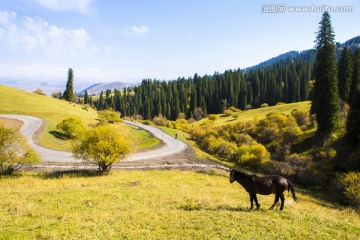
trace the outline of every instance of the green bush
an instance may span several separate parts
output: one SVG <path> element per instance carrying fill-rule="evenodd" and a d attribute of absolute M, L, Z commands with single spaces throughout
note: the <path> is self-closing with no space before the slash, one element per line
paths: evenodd
<path fill-rule="evenodd" d="M 209 116 L 208 114 L 208 119 L 214 121 L 216 121 L 218 118 L 218 116 L 214 114 L 210 114 Z"/>
<path fill-rule="evenodd" d="M 154 117 L 153 119 L 153 123 L 157 126 L 165 126 L 167 121 L 166 120 L 161 114 L 157 117 Z"/>
<path fill-rule="evenodd" d="M 291 114 L 295 119 L 298 125 L 302 130 L 307 130 L 310 125 L 310 116 L 309 112 L 304 110 L 300 110 L 294 109 L 291 113 Z"/>
<path fill-rule="evenodd" d="M 259 144 L 254 144 L 252 145 L 241 145 L 238 150 L 237 155 L 237 159 L 238 163 L 254 168 L 259 168 L 264 164 L 270 161 L 270 154 L 263 145 Z"/>
<path fill-rule="evenodd" d="M 58 124 L 57 124 L 56 128 L 60 130 L 69 138 L 76 138 L 80 136 L 85 130 L 84 124 L 83 123 L 81 119 L 70 117 L 64 119 Z"/>
<path fill-rule="evenodd" d="M 106 122 L 109 123 L 120 122 L 123 120 L 120 117 L 120 113 L 115 111 L 111 109 L 108 109 L 100 111 L 98 113 L 100 121 Z"/>
<path fill-rule="evenodd" d="M 236 108 L 232 106 L 233 107 L 230 107 L 226 110 L 229 110 L 233 112 L 241 112 L 241 110 Z"/>
<path fill-rule="evenodd" d="M 224 111 L 225 116 L 231 116 L 233 113 L 233 111 L 232 111 L 228 109 Z"/>
<path fill-rule="evenodd" d="M 141 122 L 145 125 L 150 125 L 150 126 L 154 125 L 152 121 L 150 120 L 144 120 Z"/>
<path fill-rule="evenodd" d="M 238 113 L 233 113 L 232 116 L 234 119 L 238 119 L 240 115 L 240 113 L 236 112 Z"/>
<path fill-rule="evenodd" d="M 350 173 L 338 175 L 337 182 L 337 186 L 342 192 L 345 198 L 345 201 L 349 204 L 357 208 L 360 208 L 360 172 L 350 172 Z"/>

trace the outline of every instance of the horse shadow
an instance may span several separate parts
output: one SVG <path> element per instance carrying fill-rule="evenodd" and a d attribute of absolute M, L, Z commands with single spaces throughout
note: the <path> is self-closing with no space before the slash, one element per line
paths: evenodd
<path fill-rule="evenodd" d="M 216 211 L 216 212 L 220 211 L 224 211 L 241 212 L 248 212 L 253 211 L 248 208 L 238 207 L 229 206 L 225 205 L 220 205 L 212 207 L 206 206 L 202 206 L 197 204 L 195 205 L 186 204 L 179 207 L 180 210 L 191 212 L 189 211 L 198 211 L 202 210 L 209 211 Z"/>

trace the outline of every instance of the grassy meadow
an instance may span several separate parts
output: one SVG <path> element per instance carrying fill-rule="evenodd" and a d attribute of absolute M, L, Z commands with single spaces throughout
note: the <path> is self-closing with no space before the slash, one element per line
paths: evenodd
<path fill-rule="evenodd" d="M 236 183 L 230 184 L 226 172 L 203 173 L 171 170 L 173 171 L 113 171 L 108 175 L 100 176 L 93 174 L 24 173 L 20 176 L 0 178 L 0 239 L 278 239 L 357 239 L 360 234 L 360 215 L 350 209 L 338 207 L 320 196 L 312 196 L 299 188 L 297 194 L 300 200 L 296 202 L 286 193 L 285 211 L 273 210 L 267 210 L 274 200 L 274 196 L 258 196 L 262 209 L 250 211 L 249 195 Z"/>
<path fill-rule="evenodd" d="M 255 118 L 265 118 L 267 114 L 272 112 L 275 113 L 284 113 L 285 115 L 289 115 L 294 109 L 303 110 L 309 111 L 311 106 L 309 101 L 303 101 L 305 102 L 301 102 L 279 105 L 255 109 L 248 110 L 240 112 L 236 120 L 232 115 L 227 116 L 226 114 L 217 114 L 218 118 L 214 123 L 214 125 L 219 126 L 224 124 L 233 123 L 237 121 L 249 121 Z M 201 125 L 205 120 L 206 122 L 207 118 L 205 118 L 201 120 L 193 123 L 196 126 Z"/>
<path fill-rule="evenodd" d="M 3 95 L 0 99 L 0 113 L 5 114 L 15 114 L 35 116 L 42 118 L 47 122 L 43 132 L 40 135 L 38 140 L 39 144 L 48 148 L 58 150 L 71 151 L 72 140 L 61 140 L 50 133 L 53 131 L 57 131 L 56 126 L 61 120 L 67 117 L 75 117 L 81 119 L 86 126 L 97 123 L 97 118 L 98 116 L 96 111 L 90 108 L 86 109 L 82 106 L 77 104 L 69 104 L 67 101 L 55 99 L 51 97 L 32 93 L 2 85 L 0 85 L 0 91 Z M 139 144 L 139 149 L 145 149 L 153 147 L 160 142 L 153 138 L 145 131 L 138 131 L 129 126 L 121 123 L 118 128 L 127 129 L 126 131 L 131 131 Z"/>

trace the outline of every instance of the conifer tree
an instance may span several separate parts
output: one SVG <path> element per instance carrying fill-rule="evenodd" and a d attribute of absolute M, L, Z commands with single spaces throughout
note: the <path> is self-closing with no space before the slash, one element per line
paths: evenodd
<path fill-rule="evenodd" d="M 311 112 L 316 114 L 316 117 L 318 125 L 317 134 L 320 136 L 327 137 L 336 129 L 338 121 L 339 99 L 338 89 L 337 68 L 335 57 L 335 47 L 334 32 L 331 23 L 329 12 L 324 12 L 317 35 L 316 40 L 315 74 L 314 97 L 311 108 Z"/>
<path fill-rule="evenodd" d="M 353 73 L 351 87 L 349 98 L 349 99 L 351 103 L 352 99 L 355 95 L 357 86 L 360 84 L 360 48 L 357 48 L 357 49 L 354 54 L 353 61 Z"/>
<path fill-rule="evenodd" d="M 104 106 L 103 93 L 101 90 L 100 95 L 97 107 L 98 110 L 103 110 L 104 108 Z"/>
<path fill-rule="evenodd" d="M 72 68 L 69 68 L 68 73 L 68 78 L 66 86 L 66 88 L 63 94 L 63 98 L 68 101 L 74 101 L 74 96 L 73 79 L 73 72 Z"/>
<path fill-rule="evenodd" d="M 353 70 L 352 55 L 351 50 L 345 47 L 343 50 L 339 59 L 338 73 L 339 87 L 339 95 L 341 99 L 347 102 L 349 102 L 350 87 L 352 82 L 353 74 Z"/>
<path fill-rule="evenodd" d="M 89 92 L 85 91 L 84 96 L 84 104 L 88 104 L 88 100 L 89 102 L 88 97 L 88 93 Z"/>
<path fill-rule="evenodd" d="M 350 108 L 349 113 L 346 124 L 347 136 L 348 141 L 352 144 L 356 145 L 360 145 L 360 48 L 358 48 L 355 52 L 354 56 L 353 75 L 351 90 L 350 95 Z"/>
<path fill-rule="evenodd" d="M 190 115 L 194 113 L 194 112 L 197 107 L 197 93 L 195 87 L 196 89 L 196 85 L 193 84 L 191 87 L 190 104 L 189 115 L 188 117 L 190 117 Z"/>

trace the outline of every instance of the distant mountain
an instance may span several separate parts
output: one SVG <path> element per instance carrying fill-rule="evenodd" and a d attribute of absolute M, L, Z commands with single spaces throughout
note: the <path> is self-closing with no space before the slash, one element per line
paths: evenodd
<path fill-rule="evenodd" d="M 282 54 L 260 63 L 254 66 L 246 68 L 245 71 L 252 70 L 260 68 L 265 68 L 276 64 L 280 62 L 284 62 L 288 63 L 294 61 L 294 60 L 299 58 L 302 60 L 307 61 L 314 62 L 315 58 L 315 50 L 313 49 L 308 49 L 310 50 L 305 50 L 300 52 L 296 51 L 292 51 Z M 343 47 L 347 47 L 353 51 L 357 50 L 355 49 L 360 47 L 360 36 L 357 36 L 343 43 L 336 43 L 336 58 L 338 59 L 339 55 L 341 54 Z"/>
<path fill-rule="evenodd" d="M 40 80 L 36 79 L 20 77 L 0 77 L 0 84 L 20 89 L 27 91 L 32 92 L 38 89 L 41 89 L 43 93 L 50 96 L 52 93 L 63 92 L 65 89 L 67 79 L 44 79 Z M 74 90 L 77 91 L 82 89 L 91 84 L 93 83 L 89 81 L 75 81 L 74 84 Z"/>
<path fill-rule="evenodd" d="M 88 93 L 89 94 L 97 94 L 101 92 L 101 91 L 105 92 L 108 89 L 115 90 L 113 89 L 118 89 L 126 87 L 129 87 L 137 85 L 138 84 L 126 82 L 112 82 L 108 83 L 100 83 L 94 84 L 78 92 L 79 95 L 84 94 L 86 90 Z"/>

